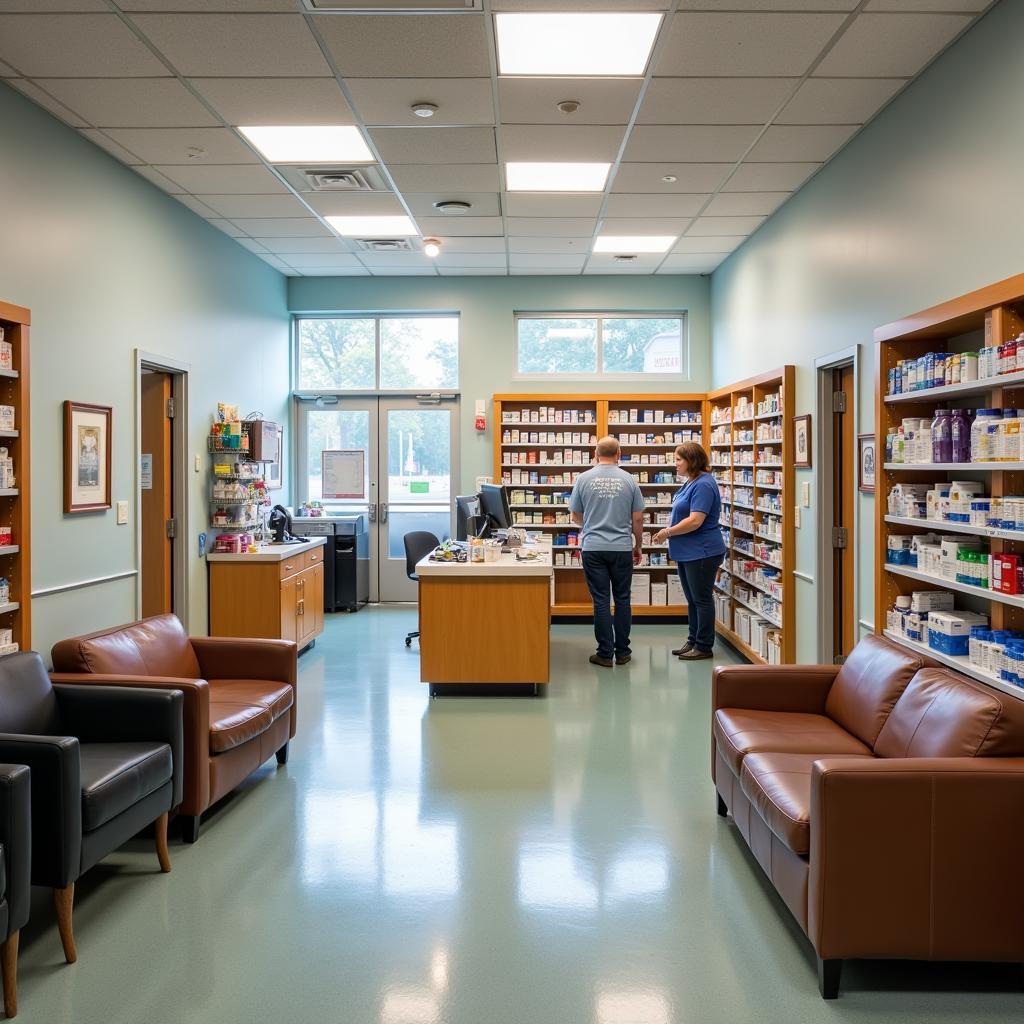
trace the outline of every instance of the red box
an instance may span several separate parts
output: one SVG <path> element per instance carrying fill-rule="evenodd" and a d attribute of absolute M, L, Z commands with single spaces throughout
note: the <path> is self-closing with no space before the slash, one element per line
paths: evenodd
<path fill-rule="evenodd" d="M 1012 594 L 1018 594 L 1018 570 L 1020 566 L 1020 556 L 1014 554 L 994 553 L 991 556 L 991 568 L 990 589 L 1003 593 Z"/>

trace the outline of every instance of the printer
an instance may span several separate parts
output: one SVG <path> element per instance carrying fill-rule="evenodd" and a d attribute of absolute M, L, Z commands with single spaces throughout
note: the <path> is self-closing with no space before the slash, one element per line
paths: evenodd
<path fill-rule="evenodd" d="M 369 537 L 365 514 L 338 514 L 318 517 L 291 515 L 291 532 L 298 537 L 325 537 L 327 541 L 324 556 L 325 575 L 324 582 L 324 595 L 325 611 L 332 612 L 342 610 L 354 612 L 369 601 Z"/>

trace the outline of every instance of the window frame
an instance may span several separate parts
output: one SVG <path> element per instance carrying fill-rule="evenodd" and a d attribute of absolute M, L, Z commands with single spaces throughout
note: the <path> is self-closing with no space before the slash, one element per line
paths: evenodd
<path fill-rule="evenodd" d="M 574 380 L 579 381 L 635 381 L 690 382 L 690 357 L 688 311 L 684 309 L 654 311 L 604 310 L 515 311 L 513 315 L 513 379 L 527 381 L 549 380 L 556 381 Z M 521 320 L 550 320 L 565 319 L 595 319 L 597 323 L 596 342 L 597 372 L 571 372 L 561 373 L 519 371 L 519 325 Z M 680 354 L 681 368 L 679 372 L 655 373 L 616 371 L 604 371 L 604 319 L 676 319 L 680 321 Z"/>
<path fill-rule="evenodd" d="M 313 399 L 319 396 L 336 397 L 373 395 L 380 396 L 390 395 L 411 396 L 426 394 L 444 396 L 456 396 L 460 394 L 462 363 L 462 344 L 461 313 L 455 310 L 405 311 L 361 311 L 347 310 L 339 313 L 292 314 L 291 372 L 292 394 L 297 399 Z M 456 384 L 452 387 L 436 388 L 427 386 L 404 389 L 381 387 L 381 321 L 391 319 L 443 319 L 455 318 L 457 322 L 457 340 L 456 345 L 457 363 Z M 375 386 L 371 388 L 299 388 L 299 379 L 301 375 L 301 351 L 300 322 L 311 320 L 374 320 L 374 376 Z"/>

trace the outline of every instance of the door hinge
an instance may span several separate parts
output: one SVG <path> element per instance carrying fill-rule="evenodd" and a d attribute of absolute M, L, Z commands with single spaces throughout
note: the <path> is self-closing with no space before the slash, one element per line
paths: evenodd
<path fill-rule="evenodd" d="M 166 520 L 165 526 L 166 532 L 166 536 L 168 539 L 172 539 L 176 538 L 176 520 L 172 518 Z"/>
<path fill-rule="evenodd" d="M 837 391 L 833 393 L 833 413 L 837 413 L 841 414 L 847 412 L 847 396 L 845 391 Z"/>
<path fill-rule="evenodd" d="M 173 419 L 175 416 L 175 401 L 173 397 L 167 399 L 166 409 L 166 413 L 167 417 Z"/>
<path fill-rule="evenodd" d="M 833 527 L 832 534 L 832 546 L 836 549 L 846 549 L 848 541 L 848 532 L 846 527 Z"/>

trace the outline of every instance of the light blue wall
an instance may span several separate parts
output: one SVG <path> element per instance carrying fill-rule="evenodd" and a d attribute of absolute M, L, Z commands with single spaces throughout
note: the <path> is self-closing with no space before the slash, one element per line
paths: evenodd
<path fill-rule="evenodd" d="M 211 226 L 6 86 L 0 86 L 0 123 L 4 128 L 0 159 L 0 299 L 32 309 L 31 398 L 33 586 L 36 590 L 131 569 L 135 564 L 135 525 L 116 527 L 114 511 L 66 518 L 62 513 L 62 401 L 68 399 L 113 406 L 112 498 L 130 500 L 134 520 L 134 351 L 135 347 L 191 364 L 189 435 L 190 520 L 184 534 L 189 559 L 192 630 L 206 632 L 206 566 L 197 556 L 195 538 L 208 521 L 206 435 L 217 400 L 238 403 L 245 412 L 260 408 L 269 418 L 285 420 L 289 385 L 288 328 L 284 278 Z M 45 655 L 60 637 L 135 618 L 135 583 L 127 581 L 34 600 L 33 645 Z M 202 474 L 191 472 L 192 456 L 202 452 Z"/>
<path fill-rule="evenodd" d="M 814 411 L 814 359 L 852 345 L 860 345 L 859 432 L 874 430 L 874 328 L 910 313 L 1024 271 L 1024 206 L 1022 202 L 1024 66 L 1020 53 L 1024 30 L 1024 3 L 1004 0 L 944 55 L 714 273 L 712 282 L 713 376 L 716 386 L 761 370 L 786 362 L 797 363 L 797 395 L 789 410 L 796 414 Z M 858 536 L 859 619 L 873 622 L 874 497 L 860 494 Z M 818 610 L 828 602 L 815 586 L 796 580 L 799 661 L 815 660 Z M 797 533 L 796 568 L 817 579 L 816 510 L 812 506 Z M 799 471 L 797 491 L 805 480 L 814 481 L 813 471 Z"/>
<path fill-rule="evenodd" d="M 296 312 L 449 310 L 461 313 L 460 370 L 462 400 L 460 435 L 462 488 L 474 489 L 475 476 L 493 473 L 493 418 L 490 398 L 495 393 L 536 392 L 567 393 L 574 392 L 706 391 L 710 377 L 709 278 L 698 276 L 636 276 L 550 277 L 344 278 L 294 278 L 289 281 L 289 307 Z M 690 381 L 684 385 L 646 384 L 637 381 L 597 383 L 590 381 L 515 381 L 514 376 L 514 311 L 609 310 L 681 310 L 689 311 Z M 478 434 L 473 425 L 473 402 L 478 399 L 487 399 L 488 430 Z"/>

